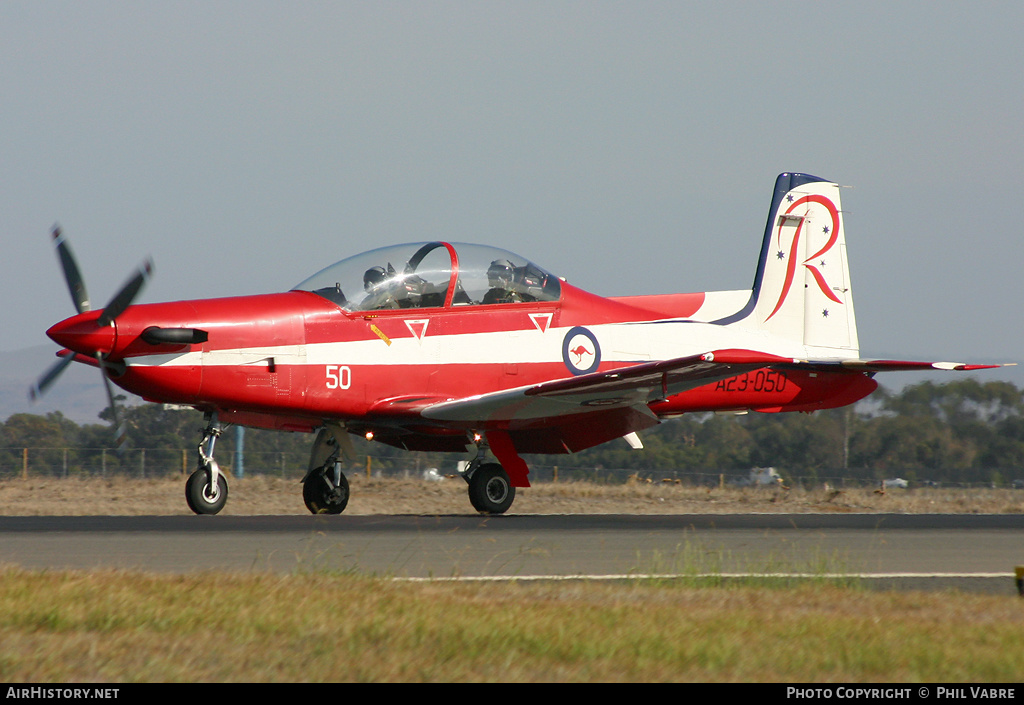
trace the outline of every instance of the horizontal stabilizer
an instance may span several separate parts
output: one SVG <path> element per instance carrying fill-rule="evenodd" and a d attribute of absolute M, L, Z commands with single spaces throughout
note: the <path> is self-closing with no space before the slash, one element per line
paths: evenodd
<path fill-rule="evenodd" d="M 796 366 L 803 368 L 830 369 L 834 370 L 838 367 L 853 371 L 872 372 L 918 371 L 938 370 L 957 371 L 967 371 L 996 368 L 1016 365 L 1016 363 L 994 364 L 974 364 L 959 362 L 918 361 L 853 359 L 834 361 L 812 360 L 804 361 L 797 361 Z"/>

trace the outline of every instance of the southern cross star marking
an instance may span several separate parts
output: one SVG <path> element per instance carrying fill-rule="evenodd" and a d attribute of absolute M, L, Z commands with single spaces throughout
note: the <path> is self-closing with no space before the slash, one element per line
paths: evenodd
<path fill-rule="evenodd" d="M 823 233 L 827 235 L 828 233 L 829 235 L 830 229 L 827 225 L 823 227 Z"/>
<path fill-rule="evenodd" d="M 785 258 L 785 254 L 782 250 L 778 251 L 776 255 L 777 259 L 781 260 Z"/>
<path fill-rule="evenodd" d="M 829 314 L 829 313 L 828 309 L 823 309 L 822 313 L 822 317 L 824 318 L 828 318 Z"/>

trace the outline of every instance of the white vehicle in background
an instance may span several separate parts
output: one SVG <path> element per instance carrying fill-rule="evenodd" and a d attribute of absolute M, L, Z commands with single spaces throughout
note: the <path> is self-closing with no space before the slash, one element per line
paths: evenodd
<path fill-rule="evenodd" d="M 744 487 L 758 487 L 783 486 L 783 479 L 773 466 L 765 468 L 752 468 L 748 477 L 742 479 L 736 483 L 737 486 Z"/>

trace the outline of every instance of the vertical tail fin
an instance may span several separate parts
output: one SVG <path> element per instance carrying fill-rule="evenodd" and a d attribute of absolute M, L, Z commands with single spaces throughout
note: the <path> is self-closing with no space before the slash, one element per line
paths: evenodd
<path fill-rule="evenodd" d="M 850 281 L 839 189 L 837 184 L 804 174 L 785 173 L 778 176 L 766 227 L 751 300 L 744 312 L 745 323 L 770 334 L 799 342 L 808 347 L 829 349 L 822 354 L 857 355 L 859 346 Z"/>

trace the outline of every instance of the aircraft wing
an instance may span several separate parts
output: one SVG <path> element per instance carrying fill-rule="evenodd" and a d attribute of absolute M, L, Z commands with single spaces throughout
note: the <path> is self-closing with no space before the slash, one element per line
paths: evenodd
<path fill-rule="evenodd" d="M 639 363 L 629 367 L 578 376 L 459 399 L 431 403 L 421 408 L 421 414 L 428 419 L 452 422 L 527 422 L 617 408 L 633 408 L 650 415 L 647 405 L 681 392 L 763 367 L 828 371 L 846 370 L 864 372 L 942 370 L 973 370 L 1000 367 L 956 362 L 932 362 L 868 359 L 815 360 L 788 358 L 747 350 L 728 349 L 662 361 Z"/>
<path fill-rule="evenodd" d="M 727 349 L 662 361 L 646 362 L 614 370 L 583 375 L 458 399 L 424 403 L 419 409 L 422 418 L 444 424 L 507 432 L 519 452 L 557 453 L 574 452 L 654 426 L 660 421 L 648 406 L 653 403 L 685 391 L 760 368 L 771 368 L 858 372 L 904 371 L 933 369 L 971 370 L 997 366 L 959 363 L 853 359 L 841 360 L 813 360 L 788 358 L 747 350 Z"/>
<path fill-rule="evenodd" d="M 667 360 L 642 363 L 610 371 L 594 373 L 433 404 L 421 410 L 424 418 L 450 422 L 513 423 L 528 426 L 534 422 L 615 409 L 633 409 L 643 415 L 654 417 L 646 405 L 675 394 L 748 371 L 768 366 L 797 363 L 794 359 L 743 350 L 724 350 Z"/>

